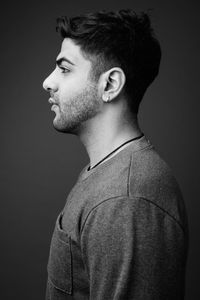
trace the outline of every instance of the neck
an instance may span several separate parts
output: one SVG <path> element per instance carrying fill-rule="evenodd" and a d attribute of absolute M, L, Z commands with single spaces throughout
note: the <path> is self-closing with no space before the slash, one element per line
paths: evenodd
<path fill-rule="evenodd" d="M 141 135 L 141 131 L 138 125 L 137 118 L 132 118 L 124 120 L 121 116 L 114 116 L 108 112 L 107 114 L 97 116 L 93 119 L 89 120 L 83 127 L 80 132 L 79 137 L 86 149 L 90 159 L 90 164 L 91 168 L 94 166 L 111 152 L 125 142 L 138 136 Z M 124 148 L 128 146 L 128 144 L 126 144 L 117 151 L 113 153 L 113 155 L 109 156 L 108 159 L 115 155 Z"/>

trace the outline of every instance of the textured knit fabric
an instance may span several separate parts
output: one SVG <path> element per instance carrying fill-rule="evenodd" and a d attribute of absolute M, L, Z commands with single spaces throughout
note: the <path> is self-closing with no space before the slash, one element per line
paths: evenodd
<path fill-rule="evenodd" d="M 187 257 L 188 232 L 187 219 L 184 203 L 178 186 L 169 168 L 156 152 L 154 147 L 144 137 L 132 143 L 113 157 L 88 172 L 87 167 L 83 170 L 68 197 L 64 208 L 58 217 L 52 239 L 48 265 L 48 277 L 46 299 L 50 300 L 78 299 L 103 300 L 135 300 L 184 299 L 185 277 L 185 269 Z"/>

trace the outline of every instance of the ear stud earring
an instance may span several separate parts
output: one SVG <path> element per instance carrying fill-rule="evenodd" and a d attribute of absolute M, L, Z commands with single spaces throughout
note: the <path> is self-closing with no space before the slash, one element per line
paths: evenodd
<path fill-rule="evenodd" d="M 110 100 L 110 96 L 108 95 L 103 95 L 103 99 L 105 102 L 109 102 Z"/>

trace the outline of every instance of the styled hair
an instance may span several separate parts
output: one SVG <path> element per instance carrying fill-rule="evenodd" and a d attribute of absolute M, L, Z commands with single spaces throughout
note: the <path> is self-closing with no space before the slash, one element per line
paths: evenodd
<path fill-rule="evenodd" d="M 125 85 L 123 91 L 126 94 L 129 106 L 132 112 L 137 113 L 140 103 L 147 88 L 152 82 L 158 74 L 161 56 L 161 50 L 160 45 L 154 34 L 148 14 L 143 12 L 138 14 L 129 9 L 112 12 L 107 12 L 103 10 L 98 12 L 86 14 L 70 18 L 64 16 L 57 19 L 57 25 L 56 30 L 60 33 L 62 38 L 71 38 L 81 49 L 84 56 L 92 62 L 93 76 L 97 79 L 104 72 L 113 67 L 120 67 L 124 72 L 126 79 Z"/>

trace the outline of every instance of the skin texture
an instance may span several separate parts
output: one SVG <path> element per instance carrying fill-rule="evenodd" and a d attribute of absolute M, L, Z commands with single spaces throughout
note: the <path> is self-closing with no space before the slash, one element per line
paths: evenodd
<path fill-rule="evenodd" d="M 86 121 L 94 117 L 99 111 L 101 104 L 101 100 L 98 94 L 97 84 L 90 75 L 91 69 L 91 62 L 83 57 L 79 46 L 75 45 L 71 39 L 64 39 L 61 48 L 61 50 L 57 58 L 57 64 L 55 69 L 46 79 L 43 84 L 43 87 L 50 92 L 51 97 L 48 102 L 53 105 L 52 106 L 51 110 L 55 112 L 55 117 L 53 121 L 54 128 L 59 131 L 67 133 L 76 133 L 84 123 Z M 65 58 L 71 62 L 60 59 Z"/>

